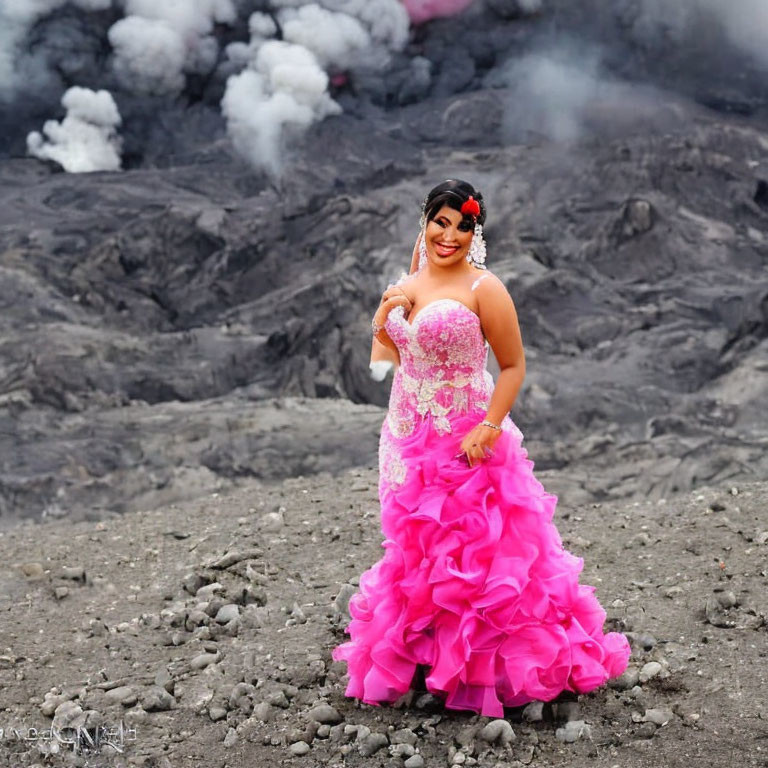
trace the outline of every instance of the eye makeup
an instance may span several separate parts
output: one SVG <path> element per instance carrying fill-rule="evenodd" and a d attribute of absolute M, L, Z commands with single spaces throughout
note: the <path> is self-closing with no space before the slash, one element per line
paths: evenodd
<path fill-rule="evenodd" d="M 472 220 L 468 217 L 464 217 L 461 222 L 457 226 L 457 230 L 465 232 L 473 230 L 473 224 Z M 446 217 L 442 216 L 434 220 L 441 226 L 446 226 L 446 224 L 450 224 L 450 222 Z"/>

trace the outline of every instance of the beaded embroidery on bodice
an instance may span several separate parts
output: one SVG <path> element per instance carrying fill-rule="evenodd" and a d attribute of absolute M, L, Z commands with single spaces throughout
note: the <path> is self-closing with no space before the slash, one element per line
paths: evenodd
<path fill-rule="evenodd" d="M 431 413 L 436 431 L 442 435 L 451 432 L 450 414 L 474 410 L 486 412 L 493 389 L 493 379 L 487 368 L 489 346 L 484 337 L 479 316 L 456 299 L 443 298 L 430 302 L 407 321 L 404 316 L 404 309 L 401 305 L 391 310 L 385 324 L 386 331 L 399 350 L 401 364 L 395 372 L 392 384 L 387 421 L 393 435 L 402 438 L 412 433 L 421 418 Z"/>

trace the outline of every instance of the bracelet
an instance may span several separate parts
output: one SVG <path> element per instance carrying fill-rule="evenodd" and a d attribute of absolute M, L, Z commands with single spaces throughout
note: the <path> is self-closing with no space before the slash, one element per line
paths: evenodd
<path fill-rule="evenodd" d="M 487 420 L 482 420 L 481 425 L 490 427 L 496 430 L 501 430 L 501 426 L 496 425 Z"/>

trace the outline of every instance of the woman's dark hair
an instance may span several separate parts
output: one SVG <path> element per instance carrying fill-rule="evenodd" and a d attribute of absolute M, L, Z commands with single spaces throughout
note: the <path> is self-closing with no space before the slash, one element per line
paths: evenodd
<path fill-rule="evenodd" d="M 486 209 L 483 199 L 482 194 L 466 181 L 455 179 L 449 179 L 434 187 L 427 195 L 424 202 L 424 213 L 427 221 L 432 220 L 444 204 L 460 212 L 462 204 L 471 196 L 480 204 L 480 213 L 477 219 L 477 223 L 484 224 L 486 216 Z M 474 222 L 471 215 L 465 214 L 462 224 L 473 226 Z"/>

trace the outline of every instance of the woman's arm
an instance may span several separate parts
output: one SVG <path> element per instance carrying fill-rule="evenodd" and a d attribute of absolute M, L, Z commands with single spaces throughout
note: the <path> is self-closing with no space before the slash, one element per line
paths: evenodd
<path fill-rule="evenodd" d="M 372 342 L 370 361 L 370 367 L 375 379 L 382 380 L 386 375 L 386 370 L 379 365 L 374 366 L 374 363 L 387 363 L 399 365 L 399 355 L 395 346 L 394 349 L 383 344 L 374 336 Z M 420 232 L 413 249 L 409 274 L 413 274 L 418 271 Z M 377 375 L 377 369 L 381 370 L 384 375 Z"/>
<path fill-rule="evenodd" d="M 486 458 L 492 452 L 494 444 L 501 434 L 499 427 L 513 406 L 525 376 L 525 358 L 516 311 L 512 299 L 503 283 L 495 275 L 489 275 L 489 279 L 485 279 L 477 285 L 478 303 L 478 312 L 483 330 L 498 362 L 500 370 L 484 420 L 494 424 L 496 428 L 482 424 L 476 426 L 462 439 L 461 450 L 466 454 L 470 467 Z"/>
<path fill-rule="evenodd" d="M 478 305 L 478 312 L 484 332 L 499 365 L 500 371 L 485 418 L 498 426 L 512 408 L 522 385 L 526 373 L 524 350 L 516 311 L 513 300 L 501 280 L 493 274 L 477 285 Z"/>
<path fill-rule="evenodd" d="M 406 311 L 410 311 L 412 305 L 407 296 L 396 288 L 390 287 L 383 295 L 382 301 L 373 317 L 374 338 L 383 346 L 393 353 L 399 365 L 399 352 L 397 346 L 387 332 L 385 326 L 385 322 L 391 310 L 398 306 L 402 306 Z"/>

